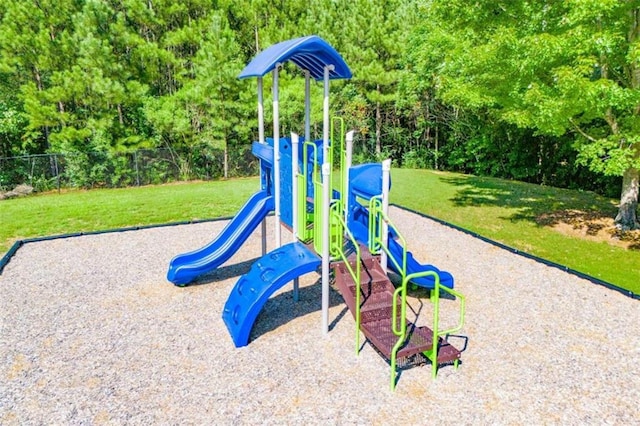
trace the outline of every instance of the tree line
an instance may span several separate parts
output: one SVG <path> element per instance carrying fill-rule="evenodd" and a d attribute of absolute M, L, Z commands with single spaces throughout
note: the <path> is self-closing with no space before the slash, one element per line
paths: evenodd
<path fill-rule="evenodd" d="M 0 157 L 51 152 L 102 153 L 102 158 L 143 148 L 167 148 L 187 169 L 196 156 L 212 151 L 234 152 L 257 138 L 255 81 L 237 80 L 237 75 L 256 53 L 276 42 L 315 33 L 335 46 L 355 74 L 352 80 L 332 82 L 332 112 L 358 131 L 357 154 L 362 161 L 391 157 L 397 166 L 443 169 L 595 191 L 612 196 L 622 195 L 617 222 L 625 228 L 637 227 L 638 171 L 640 167 L 639 117 L 640 109 L 640 7 L 637 2 L 620 0 L 575 2 L 523 1 L 469 2 L 458 0 L 329 0 L 323 1 L 195 0 L 0 0 Z M 285 67 L 280 83 L 281 133 L 302 132 L 304 84 L 295 67 Z M 321 123 L 322 87 L 312 86 L 313 121 Z M 270 80 L 265 79 L 265 94 L 270 92 Z"/>

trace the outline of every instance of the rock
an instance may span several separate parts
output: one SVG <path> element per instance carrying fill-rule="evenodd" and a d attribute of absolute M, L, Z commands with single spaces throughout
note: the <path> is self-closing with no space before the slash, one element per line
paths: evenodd
<path fill-rule="evenodd" d="M 4 193 L 0 193 L 0 200 L 18 197 L 24 196 L 28 195 L 32 193 L 34 189 L 30 185 L 22 184 L 16 187 L 11 191 Z"/>
<path fill-rule="evenodd" d="M 31 194 L 34 190 L 32 186 L 24 184 L 21 184 L 14 188 L 13 192 L 15 192 L 18 196 L 22 196 Z"/>

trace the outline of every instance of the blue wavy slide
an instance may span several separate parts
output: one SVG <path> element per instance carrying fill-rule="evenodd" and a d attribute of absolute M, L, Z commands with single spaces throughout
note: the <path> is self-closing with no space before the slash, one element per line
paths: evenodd
<path fill-rule="evenodd" d="M 211 271 L 223 264 L 238 250 L 259 224 L 274 208 L 273 196 L 264 191 L 258 191 L 250 198 L 223 230 L 212 242 L 197 250 L 176 256 L 171 260 L 167 276 L 168 280 L 178 286 L 186 285 L 201 275 Z"/>
<path fill-rule="evenodd" d="M 230 294 L 224 308 L 222 317 L 234 342 L 236 347 L 242 347 L 248 344 L 251 330 L 258 315 L 269 298 L 275 291 L 296 278 L 316 270 L 321 264 L 321 258 L 300 242 L 293 242 L 276 249 L 266 254 L 252 265 L 250 271 L 239 279 Z"/>

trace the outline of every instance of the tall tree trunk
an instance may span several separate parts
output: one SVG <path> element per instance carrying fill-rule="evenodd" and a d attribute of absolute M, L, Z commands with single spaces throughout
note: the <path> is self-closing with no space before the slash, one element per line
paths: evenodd
<path fill-rule="evenodd" d="M 223 158 L 224 166 L 224 178 L 227 179 L 228 179 L 228 171 L 229 167 L 228 162 L 228 146 L 227 141 L 225 136 L 224 145 L 224 160 Z"/>
<path fill-rule="evenodd" d="M 638 196 L 640 181 L 640 174 L 638 169 L 631 167 L 624 172 L 623 179 L 622 192 L 620 201 L 619 210 L 615 220 L 616 225 L 621 229 L 625 230 L 634 229 L 639 229 L 640 225 L 637 219 Z"/>
<path fill-rule="evenodd" d="M 381 108 L 379 100 L 376 104 L 376 122 L 375 127 L 376 125 L 376 129 L 375 154 L 379 157 L 381 153 L 381 116 Z M 380 90 L 380 86 L 378 84 L 377 88 L 378 92 Z"/>
<path fill-rule="evenodd" d="M 623 173 L 623 182 L 618 214 L 615 219 L 616 226 L 623 230 L 637 229 L 640 228 L 637 218 L 639 180 L 639 170 L 635 167 L 631 166 Z M 605 118 L 609 125 L 614 135 L 619 133 L 619 127 L 618 122 L 614 114 L 609 109 L 606 114 Z M 635 149 L 634 158 L 636 162 L 640 157 L 640 148 L 636 146 L 630 149 Z"/>
<path fill-rule="evenodd" d="M 123 112 L 121 104 L 117 104 L 117 108 L 119 120 L 120 125 L 124 126 L 124 121 Z"/>
<path fill-rule="evenodd" d="M 623 230 L 636 229 L 640 229 L 640 224 L 637 218 L 638 201 L 640 181 L 640 173 L 637 167 L 633 166 L 624 171 L 622 189 L 618 214 L 615 219 L 616 225 Z M 628 41 L 630 45 L 634 45 L 640 36 L 640 8 L 636 8 L 630 11 L 631 25 L 628 35 Z M 629 72 L 632 87 L 636 90 L 640 88 L 640 69 L 634 60 L 631 65 Z M 634 149 L 634 159 L 636 163 L 640 160 L 640 145 L 636 142 L 632 149 Z M 635 107 L 635 116 L 640 115 L 640 104 Z M 616 128 L 613 128 L 615 134 Z"/>
<path fill-rule="evenodd" d="M 43 86 L 41 77 L 40 72 L 37 66 L 35 66 L 34 69 L 34 77 L 36 81 L 38 89 L 39 92 L 43 91 Z M 44 130 L 45 147 L 45 151 L 48 151 L 50 147 L 49 140 L 49 130 L 48 126 L 44 126 L 43 130 Z"/>
<path fill-rule="evenodd" d="M 438 161 L 439 157 L 439 127 L 436 123 L 435 130 L 435 137 L 434 142 L 435 142 L 434 163 L 434 169 L 437 170 L 439 169 L 439 165 Z"/>

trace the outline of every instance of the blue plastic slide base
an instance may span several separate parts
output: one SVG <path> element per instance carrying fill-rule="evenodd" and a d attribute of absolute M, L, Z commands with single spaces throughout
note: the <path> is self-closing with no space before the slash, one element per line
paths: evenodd
<path fill-rule="evenodd" d="M 321 264 L 321 258 L 301 243 L 295 242 L 280 247 L 265 255 L 253 264 L 249 272 L 240 278 L 233 289 L 225 305 L 222 316 L 236 347 L 242 347 L 248 345 L 249 335 L 257 316 L 270 296 L 277 290 L 294 279 L 310 272 L 316 271 Z"/>
<path fill-rule="evenodd" d="M 273 197 L 265 191 L 259 191 L 251 197 L 217 237 L 209 244 L 197 250 L 184 254 L 180 254 L 172 259 L 167 274 L 167 279 L 176 285 L 185 285 L 202 275 L 215 269 L 224 263 L 238 250 L 259 224 L 274 208 Z"/>

